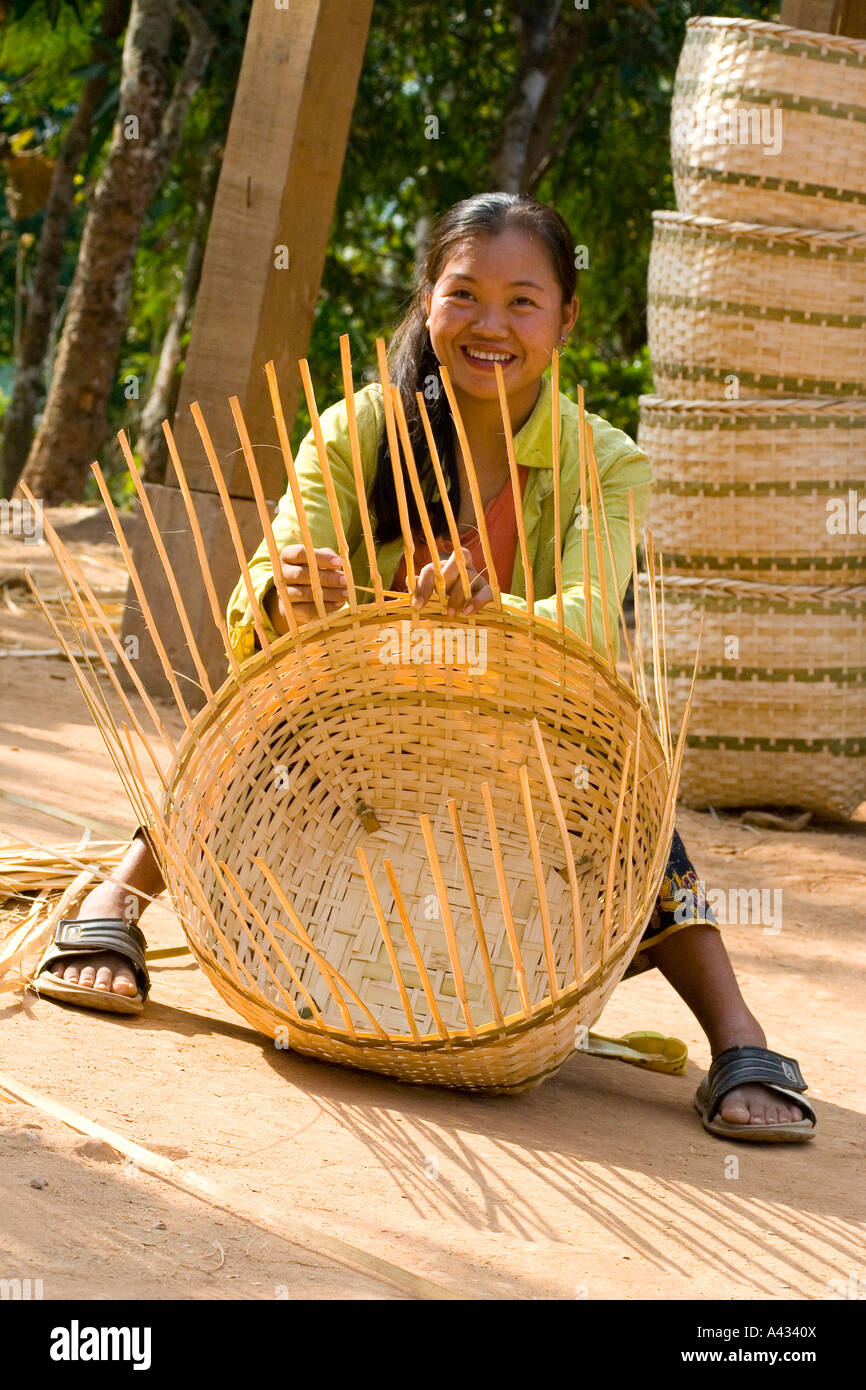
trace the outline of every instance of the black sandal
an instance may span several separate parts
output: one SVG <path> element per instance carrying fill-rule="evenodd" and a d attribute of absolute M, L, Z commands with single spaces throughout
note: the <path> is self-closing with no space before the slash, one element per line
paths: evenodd
<path fill-rule="evenodd" d="M 803 1142 L 813 1138 L 816 1126 L 816 1112 L 801 1094 L 807 1087 L 796 1060 L 784 1057 L 763 1047 L 752 1045 L 729 1048 L 715 1057 L 709 1071 L 696 1092 L 694 1103 L 706 1131 L 722 1137 L 760 1142 Z M 724 1096 L 734 1088 L 750 1082 L 758 1082 L 795 1103 L 802 1111 L 802 1120 L 771 1124 L 730 1124 L 717 1114 Z"/>
<path fill-rule="evenodd" d="M 141 1012 L 150 989 L 150 980 L 146 964 L 146 941 L 136 922 L 122 919 L 62 919 L 57 928 L 53 941 L 48 947 L 28 983 L 35 993 L 64 1002 L 111 1012 L 137 1014 Z M 59 960 L 108 951 L 123 956 L 132 966 L 140 992 L 135 996 L 127 996 L 89 986 L 71 983 L 53 974 L 49 967 Z"/>

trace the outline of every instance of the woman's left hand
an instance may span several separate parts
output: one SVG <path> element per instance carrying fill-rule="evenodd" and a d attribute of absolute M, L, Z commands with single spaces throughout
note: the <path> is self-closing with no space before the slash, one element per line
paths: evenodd
<path fill-rule="evenodd" d="M 440 563 L 446 590 L 448 615 L 452 615 L 461 612 L 463 616 L 479 610 L 493 599 L 493 593 L 486 579 L 476 571 L 469 550 L 463 546 L 462 551 L 470 586 L 471 597 L 467 603 L 459 569 L 454 553 Z M 435 571 L 432 562 L 425 565 L 417 576 L 412 602 L 414 608 L 421 609 L 435 592 Z"/>

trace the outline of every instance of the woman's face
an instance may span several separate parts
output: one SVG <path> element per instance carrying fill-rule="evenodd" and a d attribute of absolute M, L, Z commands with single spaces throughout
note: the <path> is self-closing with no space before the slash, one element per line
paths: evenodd
<path fill-rule="evenodd" d="M 445 366 L 456 389 L 477 398 L 498 398 L 493 358 L 500 359 L 507 393 L 510 399 L 535 388 L 563 334 L 568 334 L 576 321 L 580 302 L 575 298 L 563 307 L 562 291 L 544 242 L 522 229 L 510 228 L 498 234 L 479 234 L 455 246 L 426 300 L 431 341 L 438 360 Z"/>

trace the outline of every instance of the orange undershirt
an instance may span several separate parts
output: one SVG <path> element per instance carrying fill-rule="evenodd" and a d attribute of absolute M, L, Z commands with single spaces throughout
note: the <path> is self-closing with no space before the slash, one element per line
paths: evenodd
<path fill-rule="evenodd" d="M 485 508 L 484 517 L 497 578 L 501 589 L 508 592 L 510 588 L 518 536 L 512 484 L 510 475 L 501 490 Z M 459 528 L 462 545 L 469 549 L 475 569 L 480 573 L 487 573 L 479 532 L 475 526 Z M 430 560 L 430 552 L 419 527 L 413 533 L 415 538 L 414 561 L 416 576 Z M 391 585 L 393 591 L 406 591 L 407 568 L 405 556 L 401 560 Z M 450 539 L 438 536 L 436 540 L 439 553 L 448 556 L 453 551 Z M 528 466 L 518 466 L 520 493 L 522 498 L 528 473 Z"/>

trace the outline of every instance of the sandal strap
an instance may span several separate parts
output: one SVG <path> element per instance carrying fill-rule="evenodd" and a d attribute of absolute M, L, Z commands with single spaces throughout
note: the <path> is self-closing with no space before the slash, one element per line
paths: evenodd
<path fill-rule="evenodd" d="M 800 1094 L 808 1088 L 797 1061 L 757 1045 L 729 1048 L 715 1057 L 707 1075 L 707 1119 L 712 1120 L 718 1111 L 722 1100 L 729 1091 L 748 1082 L 759 1082 L 794 1101 L 801 1108 L 804 1117 L 815 1121 L 815 1113 L 812 1107 Z"/>
<path fill-rule="evenodd" d="M 136 922 L 122 919 L 62 919 L 56 928 L 53 944 L 40 962 L 39 973 L 49 969 L 54 962 L 64 957 L 109 951 L 122 955 L 133 967 L 143 999 L 145 1000 L 151 985 L 146 963 L 146 940 Z"/>

